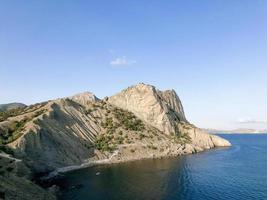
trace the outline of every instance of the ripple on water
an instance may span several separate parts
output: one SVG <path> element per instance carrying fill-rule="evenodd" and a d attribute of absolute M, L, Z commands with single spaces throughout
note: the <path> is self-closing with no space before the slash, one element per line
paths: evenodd
<path fill-rule="evenodd" d="M 175 159 L 173 158 L 157 160 L 146 160 L 108 166 L 100 166 L 67 173 L 64 182 L 65 185 L 73 185 L 82 184 L 84 187 L 63 190 L 60 199 L 69 200 L 85 200 L 89 199 L 100 200 L 106 199 L 115 200 L 153 199 L 172 200 L 190 200 L 194 199 L 201 200 L 223 200 L 227 199 L 236 200 L 242 199 L 251 200 L 267 200 L 267 135 L 223 135 L 234 145 L 230 148 L 213 150 L 193 155 L 183 156 Z M 95 176 L 95 172 L 100 172 L 100 176 Z"/>

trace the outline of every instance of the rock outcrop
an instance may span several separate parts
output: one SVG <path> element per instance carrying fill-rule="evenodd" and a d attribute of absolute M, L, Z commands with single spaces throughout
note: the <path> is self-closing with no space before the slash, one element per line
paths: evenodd
<path fill-rule="evenodd" d="M 85 93 L 81 93 L 71 96 L 72 97 L 67 97 L 70 99 L 82 105 L 86 105 L 91 102 L 95 102 L 100 100 L 92 93 L 90 92 L 83 92 Z"/>
<path fill-rule="evenodd" d="M 141 83 L 137 85 L 130 87 L 115 95 L 109 98 L 108 97 L 108 102 L 123 109 L 128 110 L 132 112 L 137 116 L 152 126 L 157 128 L 164 133 L 170 135 L 186 135 L 190 137 L 192 146 L 199 151 L 215 147 L 226 146 L 230 146 L 230 143 L 228 141 L 217 136 L 208 134 L 189 123 L 186 119 L 181 101 L 174 90 L 160 91 L 153 86 Z"/>
<path fill-rule="evenodd" d="M 177 126 L 180 121 L 186 122 L 185 113 L 184 115 L 183 107 L 179 98 L 176 94 L 174 90 L 161 92 L 163 91 L 156 90 L 154 86 L 148 85 L 142 83 L 135 86 L 130 87 L 115 95 L 109 98 L 108 97 L 108 102 L 123 109 L 128 110 L 132 112 L 138 117 L 166 134 L 171 135 L 178 134 L 179 131 Z"/>

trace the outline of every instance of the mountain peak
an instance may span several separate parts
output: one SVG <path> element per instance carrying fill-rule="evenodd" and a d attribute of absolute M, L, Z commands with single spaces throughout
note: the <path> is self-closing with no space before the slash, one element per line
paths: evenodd
<path fill-rule="evenodd" d="M 85 92 L 79 93 L 74 95 L 70 97 L 67 97 L 70 99 L 80 104 L 85 105 L 89 103 L 87 102 L 95 102 L 100 100 L 92 93 L 88 91 Z"/>
<path fill-rule="evenodd" d="M 134 89 L 141 90 L 155 90 L 155 86 L 143 83 L 138 83 L 138 84 L 130 86 L 127 88 L 121 91 L 124 92 Z"/>
<path fill-rule="evenodd" d="M 174 90 L 161 91 L 156 89 L 154 86 L 142 83 L 129 87 L 121 92 L 109 98 L 108 101 L 112 104 L 121 108 L 128 110 L 132 112 L 141 119 L 160 130 L 169 135 L 178 132 L 178 128 L 174 125 L 180 121 L 188 122 L 186 120 L 181 102 L 179 98 Z"/>

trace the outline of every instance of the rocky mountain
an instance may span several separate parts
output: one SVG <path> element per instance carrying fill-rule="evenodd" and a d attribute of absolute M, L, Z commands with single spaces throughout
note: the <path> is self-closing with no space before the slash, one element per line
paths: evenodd
<path fill-rule="evenodd" d="M 135 86 L 127 88 L 118 94 L 108 98 L 108 102 L 121 108 L 128 110 L 132 112 L 138 117 L 143 120 L 147 123 L 161 131 L 165 134 L 173 136 L 186 137 L 190 137 L 190 144 L 193 149 L 197 151 L 200 151 L 218 146 L 229 146 L 229 143 L 225 140 L 213 135 L 209 135 L 200 129 L 189 123 L 186 119 L 181 101 L 174 90 L 161 91 L 157 90 L 154 86 L 148 85 L 142 83 Z"/>
<path fill-rule="evenodd" d="M 179 122 L 183 122 L 187 123 L 181 102 L 179 98 L 176 94 L 174 90 L 162 91 L 157 90 L 152 86 L 144 84 L 139 84 L 135 86 L 130 87 L 118 94 L 108 98 L 108 102 L 119 107 L 130 111 L 134 113 L 138 117 L 143 120 L 147 123 L 157 128 L 161 131 L 168 135 L 172 135 L 179 134 Z"/>
<path fill-rule="evenodd" d="M 4 154 L 11 154 L 15 159 L 20 159 L 23 164 L 28 167 L 33 174 L 39 173 L 60 172 L 72 169 L 99 164 L 123 162 L 131 160 L 172 156 L 176 156 L 184 154 L 193 153 L 216 147 L 230 146 L 229 142 L 217 136 L 208 134 L 189 123 L 186 119 L 181 101 L 174 90 L 160 91 L 153 86 L 143 84 L 139 84 L 128 88 L 113 96 L 100 100 L 91 93 L 87 92 L 64 98 L 31 105 L 12 113 L 6 112 L 0 119 L 0 151 Z"/>
<path fill-rule="evenodd" d="M 8 104 L 0 104 L 0 113 L 2 111 L 6 111 L 14 109 L 23 108 L 27 107 L 26 106 L 25 104 L 21 103 L 10 103 Z"/>

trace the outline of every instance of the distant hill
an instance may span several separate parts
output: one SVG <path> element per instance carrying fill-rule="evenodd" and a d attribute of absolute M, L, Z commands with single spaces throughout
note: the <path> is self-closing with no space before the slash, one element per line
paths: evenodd
<path fill-rule="evenodd" d="M 7 104 L 0 104 L 0 111 L 6 111 L 19 108 L 24 108 L 27 106 L 25 104 L 21 103 L 9 103 Z"/>
<path fill-rule="evenodd" d="M 237 129 L 231 130 L 226 130 L 210 129 L 202 129 L 205 131 L 212 134 L 260 134 L 267 133 L 267 130 L 260 130 L 252 129 L 241 128 Z"/>

